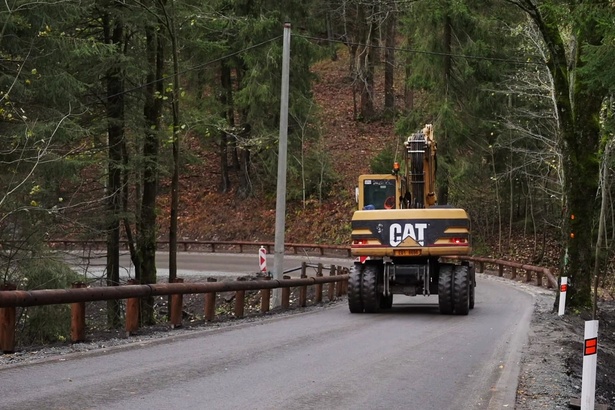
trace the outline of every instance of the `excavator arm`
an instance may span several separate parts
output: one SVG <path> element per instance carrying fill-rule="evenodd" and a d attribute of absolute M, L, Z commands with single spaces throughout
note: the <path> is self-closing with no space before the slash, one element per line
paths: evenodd
<path fill-rule="evenodd" d="M 404 144 L 405 148 L 406 190 L 404 197 L 408 208 L 426 208 L 437 204 L 437 197 L 435 191 L 435 178 L 437 163 L 437 145 L 434 137 L 432 124 L 427 124 L 422 130 L 410 136 Z"/>

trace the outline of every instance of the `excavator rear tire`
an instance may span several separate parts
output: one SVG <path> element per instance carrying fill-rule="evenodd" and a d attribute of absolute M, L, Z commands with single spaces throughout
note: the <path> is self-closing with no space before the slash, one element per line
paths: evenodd
<path fill-rule="evenodd" d="M 362 286 L 364 270 L 365 266 L 359 263 L 355 263 L 350 273 L 348 283 L 348 293 L 347 300 L 348 298 L 349 309 L 351 313 L 362 313 L 364 309 L 361 294 L 361 286 Z"/>
<path fill-rule="evenodd" d="M 439 269 L 438 292 L 439 309 L 441 314 L 453 314 L 453 265 L 447 264 L 441 264 Z"/>
<path fill-rule="evenodd" d="M 460 315 L 468 315 L 470 307 L 470 270 L 468 266 L 462 265 L 457 265 L 454 269 L 453 292 L 453 302 L 455 314 Z"/>
<path fill-rule="evenodd" d="M 371 265 L 366 265 L 363 274 L 361 293 L 364 311 L 367 313 L 377 313 L 380 308 L 380 302 L 381 294 L 378 288 L 378 270 L 377 266 Z"/>

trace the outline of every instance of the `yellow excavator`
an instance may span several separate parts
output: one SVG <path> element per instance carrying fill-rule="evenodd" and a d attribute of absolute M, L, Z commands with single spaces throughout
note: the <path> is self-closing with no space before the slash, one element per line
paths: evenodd
<path fill-rule="evenodd" d="M 435 182 L 437 162 L 437 149 L 433 124 L 427 124 L 424 128 L 411 136 L 404 143 L 404 173 L 400 169 L 400 165 L 395 163 L 391 174 L 369 174 L 360 176 L 356 194 L 358 206 L 352 217 L 351 252 L 355 259 L 348 282 L 348 300 L 350 313 L 372 313 L 392 307 L 394 294 L 403 294 L 409 296 L 426 295 L 438 295 L 439 310 L 443 314 L 467 315 L 474 306 L 476 281 L 474 266 L 465 260 L 459 263 L 445 262 L 443 258 L 449 256 L 469 255 L 471 251 L 470 220 L 465 210 L 447 205 L 438 205 L 435 190 Z"/>

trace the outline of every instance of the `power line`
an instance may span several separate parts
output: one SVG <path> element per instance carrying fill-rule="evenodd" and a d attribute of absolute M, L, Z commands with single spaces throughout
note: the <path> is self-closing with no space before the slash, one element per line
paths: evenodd
<path fill-rule="evenodd" d="M 523 65 L 545 65 L 545 62 L 521 61 L 522 60 L 500 58 L 450 53 L 420 50 L 405 48 L 380 46 L 378 45 L 366 45 L 361 43 L 339 40 L 316 37 L 308 36 L 300 34 L 296 36 L 315 41 L 322 42 L 329 42 L 336 43 L 381 49 L 386 49 L 390 50 L 406 52 L 414 54 L 455 57 L 468 59 L 481 60 L 516 64 Z"/>

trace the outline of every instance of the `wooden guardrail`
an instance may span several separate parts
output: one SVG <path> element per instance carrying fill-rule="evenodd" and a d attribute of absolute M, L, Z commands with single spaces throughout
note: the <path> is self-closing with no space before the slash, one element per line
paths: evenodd
<path fill-rule="evenodd" d="M 217 292 L 236 292 L 235 297 L 234 316 L 238 318 L 244 317 L 245 291 L 256 290 L 260 292 L 261 300 L 260 312 L 264 313 L 270 310 L 270 289 L 281 288 L 281 308 L 286 309 L 290 308 L 290 288 L 299 287 L 299 306 L 305 307 L 307 303 L 307 286 L 315 286 L 315 304 L 323 301 L 323 286 L 328 284 L 327 298 L 331 301 L 347 293 L 348 269 L 331 264 L 328 277 L 323 274 L 323 264 L 318 264 L 316 276 L 308 277 L 306 273 L 307 263 L 302 263 L 301 278 L 293 278 L 286 276 L 281 280 L 243 280 L 218 282 L 214 280 L 203 283 L 183 283 L 183 279 L 177 278 L 175 283 L 138 285 L 133 281 L 126 285 L 120 286 L 87 287 L 82 283 L 75 283 L 71 289 L 17 290 L 15 286 L 7 285 L 0 288 L 0 350 L 4 353 L 11 353 L 15 351 L 16 308 L 57 304 L 71 304 L 71 342 L 79 342 L 85 340 L 85 316 L 86 302 L 126 299 L 125 326 L 127 337 L 137 331 L 139 323 L 139 299 L 143 297 L 170 295 L 170 323 L 173 328 L 182 326 L 183 294 L 205 294 L 205 320 L 210 321 L 215 318 Z"/>
<path fill-rule="evenodd" d="M 553 289 L 558 289 L 558 282 L 552 270 L 548 268 L 541 267 L 509 261 L 475 256 L 457 256 L 450 259 L 456 259 L 472 261 L 478 264 L 477 272 L 481 273 L 485 271 L 485 267 L 489 265 L 497 267 L 498 276 L 503 278 L 505 267 L 510 268 L 511 275 L 510 279 L 516 280 L 519 274 L 518 270 L 525 270 L 525 282 L 533 282 L 533 276 L 536 276 L 536 286 L 543 287 L 543 275 L 547 280 L 546 288 Z"/>
<path fill-rule="evenodd" d="M 257 249 L 263 246 L 267 249 L 267 253 L 271 253 L 271 249 L 275 246 L 274 242 L 225 241 L 194 241 L 182 240 L 177 242 L 180 250 L 185 252 L 192 251 L 210 251 L 214 253 L 221 250 L 242 253 L 247 249 Z M 326 253 L 343 254 L 351 257 L 350 246 L 335 245 L 315 244 L 285 243 L 285 249 L 294 254 L 299 254 L 303 252 L 315 251 L 323 257 Z M 106 244 L 106 240 L 77 240 L 60 239 L 47 241 L 50 247 L 61 247 L 64 249 L 105 249 Z M 157 245 L 159 249 L 167 249 L 169 245 L 169 241 L 157 241 Z M 120 244 L 124 249 L 128 249 L 128 241 L 120 241 Z"/>
<path fill-rule="evenodd" d="M 532 282 L 535 275 L 537 286 L 543 286 L 543 276 L 547 278 L 546 288 L 558 289 L 558 283 L 552 269 L 498 259 L 475 256 L 464 256 L 456 258 L 475 262 L 479 264 L 479 272 L 484 272 L 485 267 L 490 265 L 497 268 L 499 276 L 503 276 L 505 268 L 509 268 L 511 272 L 511 279 L 517 279 L 518 270 L 525 270 L 526 282 Z M 225 241 L 190 241 L 183 240 L 177 242 L 182 251 L 210 251 L 214 253 L 220 250 L 243 253 L 246 249 L 254 250 L 264 246 L 269 254 L 274 246 L 273 242 Z M 351 258 L 351 247 L 343 245 L 308 244 L 286 243 L 284 248 L 297 255 L 302 251 L 311 251 L 315 250 L 322 256 L 329 252 L 337 255 L 344 254 Z M 102 240 L 74 240 L 61 239 L 48 241 L 51 246 L 62 246 L 67 249 L 78 247 L 85 250 L 91 247 L 95 249 L 103 249 L 107 241 Z M 163 249 L 169 245 L 169 241 L 158 241 L 157 245 Z M 127 250 L 128 246 L 127 241 L 120 241 Z"/>

